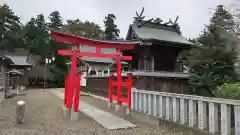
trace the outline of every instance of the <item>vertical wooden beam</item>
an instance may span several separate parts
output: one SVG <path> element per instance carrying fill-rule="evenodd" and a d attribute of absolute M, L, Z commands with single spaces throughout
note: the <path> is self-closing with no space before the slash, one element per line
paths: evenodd
<path fill-rule="evenodd" d="M 196 105 L 196 101 L 191 99 L 189 101 L 189 125 L 190 127 L 194 127 L 197 123 L 197 118 L 196 115 L 197 117 L 196 113 L 197 115 L 196 108 L 197 110 Z"/>
<path fill-rule="evenodd" d="M 132 109 L 136 108 L 133 106 L 135 106 L 134 102 L 136 97 L 136 92 L 133 92 L 131 87 L 131 109 Z"/>
<path fill-rule="evenodd" d="M 199 100 L 198 103 L 198 125 L 199 129 L 203 130 L 207 128 L 207 123 L 206 108 L 206 102 L 202 101 Z"/>
<path fill-rule="evenodd" d="M 74 94 L 75 92 L 74 103 L 74 112 L 78 112 L 79 111 L 79 107 L 80 93 L 80 84 L 81 78 L 81 74 L 80 72 L 77 76 L 76 74 L 75 85 L 75 90 Z"/>
<path fill-rule="evenodd" d="M 186 124 L 187 122 L 187 103 L 185 99 L 180 99 L 180 123 L 182 124 Z"/>
<path fill-rule="evenodd" d="M 159 104 L 159 117 L 162 118 L 163 118 L 164 115 L 163 110 L 163 97 L 159 95 L 159 102 L 158 100 Z"/>
<path fill-rule="evenodd" d="M 166 100 L 166 96 L 162 96 L 162 114 L 163 118 L 166 118 L 166 111 L 167 113 L 166 108 L 167 110 L 166 106 L 167 106 Z"/>
<path fill-rule="evenodd" d="M 70 79 L 69 82 L 70 80 L 69 86 L 70 84 L 69 89 L 69 96 L 68 100 L 69 98 L 68 103 L 69 107 L 72 108 L 73 98 L 73 96 L 75 88 L 75 78 L 76 68 L 77 56 L 75 52 L 73 52 L 72 56 L 70 73 L 69 78 Z"/>
<path fill-rule="evenodd" d="M 137 104 L 138 102 L 137 106 L 138 104 L 139 111 L 143 111 L 143 104 L 144 100 L 143 95 L 140 91 L 138 94 Z"/>
<path fill-rule="evenodd" d="M 147 113 L 147 94 L 145 93 L 143 93 L 143 112 L 146 113 Z"/>
<path fill-rule="evenodd" d="M 133 90 L 130 91 L 132 92 L 131 95 L 132 97 L 131 98 L 132 102 L 131 100 L 131 109 L 135 110 L 134 109 L 136 110 L 135 107 L 136 102 L 135 104 L 135 99 L 136 95 L 135 97 L 136 92 Z"/>
<path fill-rule="evenodd" d="M 152 63 L 151 67 L 152 65 L 152 71 L 155 71 L 155 66 L 154 68 L 155 61 L 154 56 L 151 57 Z"/>
<path fill-rule="evenodd" d="M 73 65 L 75 69 L 72 75 L 74 76 L 74 78 L 73 82 L 75 86 L 73 86 L 74 88 L 73 87 L 74 101 L 74 112 L 78 112 L 79 111 L 79 107 L 80 93 L 80 86 L 81 82 L 80 84 L 81 78 L 81 71 L 82 70 L 78 71 L 77 66 L 78 62 L 77 64 L 78 61 L 77 60 L 78 55 L 77 57 L 77 52 L 81 51 L 80 50 L 80 45 L 76 45 L 76 50 L 74 50 L 75 52 L 76 53 L 72 55 L 75 55 L 75 59 L 74 63 L 72 62 Z"/>
<path fill-rule="evenodd" d="M 104 76 L 104 70 L 101 71 L 101 76 Z"/>
<path fill-rule="evenodd" d="M 218 124 L 219 124 L 218 121 L 218 116 L 219 118 L 218 112 L 218 108 L 216 103 L 214 103 L 210 102 L 209 105 L 209 132 L 215 134 L 213 133 L 217 133 L 218 131 L 218 127 L 219 129 Z"/>
<path fill-rule="evenodd" d="M 127 85 L 128 91 L 128 96 L 127 94 L 128 100 L 128 108 L 131 109 L 132 103 L 132 91 L 131 93 L 132 87 L 132 75 L 129 75 L 128 78 L 128 87 Z"/>
<path fill-rule="evenodd" d="M 158 109 L 157 104 L 158 106 L 157 101 L 157 95 L 155 94 L 153 94 L 153 105 L 152 103 L 153 109 L 153 115 L 156 116 L 157 116 L 157 107 Z"/>
<path fill-rule="evenodd" d="M 146 94 L 148 95 L 148 114 L 151 115 L 152 115 L 152 109 L 153 104 L 152 100 L 153 102 L 152 98 L 152 94 L 150 93 Z"/>
<path fill-rule="evenodd" d="M 169 119 L 172 120 L 173 120 L 173 98 L 171 97 L 169 97 Z"/>
<path fill-rule="evenodd" d="M 234 107 L 234 111 L 235 123 L 235 135 L 240 135 L 240 106 L 235 105 Z"/>
<path fill-rule="evenodd" d="M 226 104 L 221 104 L 221 135 L 230 135 L 231 131 L 231 122 L 230 124 L 231 120 L 230 107 L 230 106 Z"/>
<path fill-rule="evenodd" d="M 101 53 L 101 48 L 97 47 L 96 48 L 96 53 L 99 54 Z"/>
<path fill-rule="evenodd" d="M 179 115 L 180 117 L 179 113 L 180 115 L 179 106 L 179 102 L 178 101 L 180 100 L 175 97 L 173 97 L 173 120 L 174 122 L 178 122 L 179 120 Z"/>
<path fill-rule="evenodd" d="M 121 67 L 121 60 L 119 59 L 117 59 L 117 65 L 116 63 L 117 69 L 117 82 L 122 82 Z M 121 99 L 122 95 L 120 94 L 122 94 L 121 90 L 121 86 L 119 84 L 117 87 L 117 102 L 119 105 L 122 104 Z M 121 50 L 117 49 L 117 53 L 119 54 L 120 57 L 120 51 Z"/>
<path fill-rule="evenodd" d="M 166 119 L 169 120 L 170 120 L 170 99 L 167 95 L 165 99 L 166 99 Z"/>
<path fill-rule="evenodd" d="M 110 75 L 110 69 L 108 67 L 108 71 L 107 75 Z"/>

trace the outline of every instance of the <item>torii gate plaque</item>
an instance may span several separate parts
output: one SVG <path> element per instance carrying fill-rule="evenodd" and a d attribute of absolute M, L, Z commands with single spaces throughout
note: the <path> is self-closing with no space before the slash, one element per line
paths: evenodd
<path fill-rule="evenodd" d="M 118 81 L 114 82 L 114 86 L 117 86 L 117 97 L 113 96 L 112 94 L 112 90 L 110 87 L 109 92 L 109 100 L 111 103 L 114 97 L 115 101 L 116 99 L 118 104 L 122 104 L 123 101 L 126 101 L 121 99 L 121 86 L 123 86 L 124 82 L 122 82 L 121 65 L 121 60 L 132 60 L 132 56 L 122 56 L 121 54 L 121 50 L 125 50 L 134 49 L 134 48 L 139 42 L 130 41 L 128 42 L 124 41 L 120 42 L 112 41 L 104 41 L 88 39 L 56 32 L 51 32 L 51 35 L 56 41 L 75 44 L 72 48 L 72 50 L 58 50 L 58 54 L 63 55 L 67 55 L 71 56 L 71 62 L 72 62 L 70 70 L 69 77 L 66 77 L 65 84 L 65 94 L 64 92 L 65 97 L 64 101 L 65 105 L 68 109 L 72 109 L 72 105 L 74 106 L 73 111 L 75 111 L 70 114 L 73 115 L 77 115 L 72 117 L 77 117 L 74 119 L 78 119 L 79 104 L 80 94 L 80 82 L 80 74 L 76 75 L 76 69 L 77 57 L 80 56 L 96 57 L 103 58 L 109 58 L 114 59 L 116 60 L 117 70 L 117 80 Z M 87 46 L 91 46 L 96 47 L 96 51 L 95 53 L 89 52 L 81 52 L 80 47 L 82 45 Z M 104 48 L 114 48 L 117 50 L 116 54 L 103 54 L 100 50 Z M 127 101 L 130 109 L 131 101 L 131 97 L 129 94 L 128 98 L 129 97 Z M 73 102 L 73 97 L 74 99 L 74 105 Z M 130 93 L 128 89 L 128 94 Z M 112 84 L 112 81 L 109 83 Z M 129 83 L 126 84 L 129 86 Z"/>

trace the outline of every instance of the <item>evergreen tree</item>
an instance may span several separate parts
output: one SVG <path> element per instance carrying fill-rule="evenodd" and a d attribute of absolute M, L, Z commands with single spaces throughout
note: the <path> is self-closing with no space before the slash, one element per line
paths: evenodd
<path fill-rule="evenodd" d="M 54 39 L 50 39 L 49 43 L 47 48 L 49 53 L 48 56 L 48 57 L 52 57 L 53 56 L 56 58 L 54 62 L 54 63 L 51 64 L 51 68 L 50 70 L 53 75 L 55 82 L 58 87 L 60 87 L 64 86 L 64 82 L 65 76 L 64 76 L 67 69 L 66 62 L 68 59 L 68 57 L 59 55 L 57 53 L 58 50 L 63 49 L 70 49 L 70 45 L 65 43 L 56 42 Z M 55 11 L 51 13 L 48 18 L 49 18 L 50 22 L 48 24 L 48 29 L 54 31 L 59 31 L 62 29 L 63 25 L 62 18 L 59 12 L 57 11 Z"/>
<path fill-rule="evenodd" d="M 39 16 L 38 14 L 35 20 L 36 22 L 37 34 L 38 32 L 37 36 L 38 34 L 37 41 L 37 45 L 38 55 L 39 53 L 42 57 L 42 59 L 43 59 L 52 53 L 51 52 L 49 49 L 50 34 L 49 36 L 48 32 L 48 29 L 47 24 L 45 20 L 45 18 L 43 14 L 39 14 Z"/>
<path fill-rule="evenodd" d="M 231 82 L 235 81 L 236 77 L 235 69 L 234 65 L 236 61 L 236 53 L 234 50 L 234 46 L 231 41 L 233 35 L 230 34 L 229 30 L 234 27 L 233 18 L 231 14 L 225 10 L 223 6 L 219 5 L 216 10 L 213 16 L 210 20 L 210 24 L 206 28 L 201 35 L 197 40 L 201 45 L 197 48 L 191 50 L 188 58 L 191 75 L 189 81 L 193 88 L 197 90 L 196 92 L 201 92 L 202 90 L 206 90 L 212 93 L 212 91 L 216 89 L 216 87 L 226 82 Z"/>
<path fill-rule="evenodd" d="M 59 12 L 57 11 L 52 12 L 49 16 L 50 23 L 49 24 L 49 29 L 56 30 L 60 30 L 62 27 L 63 26 L 62 17 L 61 17 Z"/>
<path fill-rule="evenodd" d="M 5 49 L 9 51 L 14 51 L 14 48 L 19 47 L 20 47 L 23 42 L 21 35 L 21 25 L 19 17 L 15 15 L 13 11 L 10 9 L 8 5 L 4 4 L 3 6 L 0 6 L 0 49 Z"/>
<path fill-rule="evenodd" d="M 48 29 L 55 31 L 54 30 L 60 31 L 62 29 L 63 25 L 62 18 L 58 11 L 55 11 L 51 13 L 48 18 L 49 18 L 50 22 L 48 24 Z M 55 55 L 56 57 L 57 53 L 57 50 L 62 49 L 67 49 L 65 48 L 69 46 L 68 45 L 61 43 L 54 41 L 56 40 L 51 39 L 49 45 L 49 52 L 53 52 L 52 53 L 51 55 Z"/>
<path fill-rule="evenodd" d="M 237 8 L 235 8 L 234 12 L 233 10 L 234 19 L 236 26 L 235 24 L 235 29 L 233 29 L 234 34 L 237 36 L 238 42 L 240 39 L 240 6 L 239 8 L 240 3 L 239 3 Z"/>
<path fill-rule="evenodd" d="M 29 49 L 30 53 L 40 55 L 42 58 L 42 62 L 44 62 L 44 58 L 48 55 L 51 54 L 51 51 L 49 47 L 50 36 L 48 33 L 48 29 L 47 24 L 45 21 L 44 15 L 42 14 L 38 14 L 36 18 L 31 18 L 31 20 L 25 25 L 24 30 L 24 41 L 26 45 L 27 43 L 27 48 Z"/>
<path fill-rule="evenodd" d="M 39 16 L 38 14 L 35 20 L 36 20 L 36 25 L 40 31 L 45 32 L 47 28 L 47 24 L 46 24 L 44 15 L 43 14 L 39 14 Z"/>
<path fill-rule="evenodd" d="M 114 21 L 116 18 L 114 14 L 108 14 L 108 16 L 106 16 L 104 21 L 105 27 L 105 34 L 104 32 L 105 36 L 105 39 L 108 40 L 113 40 L 119 38 L 119 32 L 120 32 L 118 28 L 117 27 L 117 26 Z"/>
<path fill-rule="evenodd" d="M 63 26 L 63 27 L 62 31 L 65 33 L 66 33 L 79 36 L 84 36 L 83 29 L 83 23 L 78 19 L 74 20 L 67 20 L 67 24 Z"/>
<path fill-rule="evenodd" d="M 68 20 L 66 25 L 64 26 L 62 31 L 66 33 L 72 34 L 75 35 L 84 37 L 88 38 L 97 39 L 102 39 L 103 35 L 103 31 L 98 24 L 96 24 L 93 22 L 91 22 L 87 21 L 83 22 L 78 19 L 74 20 Z"/>
<path fill-rule="evenodd" d="M 39 54 L 38 45 L 38 39 L 39 35 L 38 28 L 36 26 L 36 22 L 35 18 L 31 18 L 29 22 L 25 25 L 24 30 L 24 41 L 27 46 L 26 48 L 28 49 L 31 54 Z"/>
<path fill-rule="evenodd" d="M 83 34 L 84 34 L 83 36 L 88 38 L 97 39 L 101 39 L 103 34 L 103 32 L 100 27 L 100 26 L 92 22 L 86 21 L 83 23 Z"/>

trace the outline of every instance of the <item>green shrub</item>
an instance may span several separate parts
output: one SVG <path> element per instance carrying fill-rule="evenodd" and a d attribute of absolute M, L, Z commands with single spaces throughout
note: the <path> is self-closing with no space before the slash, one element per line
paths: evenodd
<path fill-rule="evenodd" d="M 238 83 L 233 84 L 229 83 L 224 83 L 223 85 L 216 87 L 218 88 L 214 91 L 213 92 L 216 97 L 221 98 L 231 99 L 240 100 L 240 84 Z"/>

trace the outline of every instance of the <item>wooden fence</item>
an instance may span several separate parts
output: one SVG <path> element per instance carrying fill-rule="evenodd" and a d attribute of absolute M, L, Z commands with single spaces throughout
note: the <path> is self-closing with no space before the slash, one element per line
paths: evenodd
<path fill-rule="evenodd" d="M 171 93 L 153 91 L 145 90 L 139 90 L 135 88 L 132 88 L 132 109 L 146 114 L 158 117 L 163 119 L 194 128 L 198 128 L 200 130 L 207 131 L 214 134 L 218 133 L 222 135 L 229 135 L 231 134 L 240 135 L 240 100 L 233 100 L 214 98 L 199 96 Z"/>

